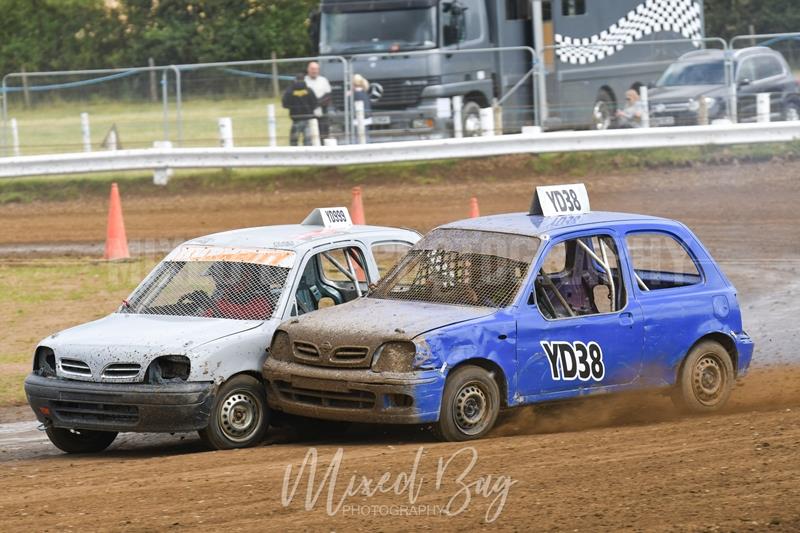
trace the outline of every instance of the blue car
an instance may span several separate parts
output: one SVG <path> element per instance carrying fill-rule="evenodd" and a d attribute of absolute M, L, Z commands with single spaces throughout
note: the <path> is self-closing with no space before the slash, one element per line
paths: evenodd
<path fill-rule="evenodd" d="M 745 374 L 751 362 L 753 342 L 743 329 L 736 290 L 694 234 L 681 222 L 644 215 L 591 211 L 584 187 L 572 186 L 538 188 L 531 212 L 468 219 L 437 227 L 414 246 L 366 297 L 336 308 L 289 319 L 278 327 L 263 369 L 270 407 L 286 413 L 329 420 L 431 425 L 442 440 L 459 441 L 480 438 L 492 429 L 501 409 L 603 393 L 659 388 L 670 393 L 678 406 L 692 412 L 716 411 L 727 403 L 735 380 Z"/>

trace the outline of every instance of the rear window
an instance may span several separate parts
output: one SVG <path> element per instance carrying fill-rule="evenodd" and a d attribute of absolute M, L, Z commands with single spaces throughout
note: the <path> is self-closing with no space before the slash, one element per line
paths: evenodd
<path fill-rule="evenodd" d="M 440 229 L 432 232 L 413 247 L 411 251 L 395 266 L 370 295 L 374 298 L 416 301 L 456 305 L 503 308 L 511 304 L 525 279 L 540 244 L 539 238 L 482 231 Z"/>
<path fill-rule="evenodd" d="M 277 266 L 238 262 L 214 261 L 162 261 L 120 309 L 121 313 L 185 316 L 247 320 L 265 320 L 273 316 L 290 269 Z"/>

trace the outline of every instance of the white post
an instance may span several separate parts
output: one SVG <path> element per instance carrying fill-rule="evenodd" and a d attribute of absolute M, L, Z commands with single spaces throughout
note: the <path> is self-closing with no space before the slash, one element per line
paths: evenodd
<path fill-rule="evenodd" d="M 642 107 L 643 109 L 641 119 L 641 127 L 646 128 L 650 128 L 649 105 L 649 98 L 648 87 L 645 85 L 641 85 L 639 89 L 640 99 L 642 103 Z"/>
<path fill-rule="evenodd" d="M 162 168 L 155 168 L 153 175 L 153 184 L 159 186 L 166 186 L 169 182 L 174 172 L 171 168 L 164 167 Z M 173 144 L 169 141 L 155 141 L 152 146 L 156 149 L 171 149 Z"/>
<path fill-rule="evenodd" d="M 321 146 L 320 133 L 319 126 L 319 122 L 317 118 L 310 118 L 308 124 L 309 132 L 311 139 L 311 146 Z"/>
<path fill-rule="evenodd" d="M 231 117 L 223 117 L 218 119 L 219 138 L 221 147 L 226 148 L 233 148 L 234 146 L 232 123 Z"/>
<path fill-rule="evenodd" d="M 459 95 L 452 97 L 453 118 L 454 134 L 454 138 L 463 138 L 463 124 L 462 119 L 463 97 Z"/>
<path fill-rule="evenodd" d="M 770 93 L 757 93 L 757 122 L 770 122 L 770 114 L 771 110 Z"/>
<path fill-rule="evenodd" d="M 267 121 L 268 129 L 269 147 L 277 147 L 277 142 L 276 113 L 275 104 L 267 104 Z"/>
<path fill-rule="evenodd" d="M 80 114 L 80 115 L 83 149 L 86 152 L 92 152 L 91 141 L 91 136 L 90 127 L 89 114 L 85 112 Z"/>
<path fill-rule="evenodd" d="M 697 121 L 698 125 L 708 125 L 709 123 L 708 106 L 705 97 L 700 97 L 698 104 L 699 104 L 697 115 L 698 119 Z"/>
<path fill-rule="evenodd" d="M 323 140 L 323 145 L 327 147 L 334 147 L 338 145 L 337 139 L 336 138 L 328 137 Z"/>
<path fill-rule="evenodd" d="M 490 107 L 480 109 L 480 117 L 482 133 L 482 136 L 494 136 L 495 133 L 494 128 L 494 109 Z"/>
<path fill-rule="evenodd" d="M 118 148 L 118 142 L 116 130 L 117 129 L 113 128 L 108 132 L 107 145 L 107 149 L 111 151 L 116 151 Z"/>
<path fill-rule="evenodd" d="M 10 123 L 12 142 L 13 156 L 20 156 L 20 145 L 18 127 L 17 118 L 11 118 Z"/>
<path fill-rule="evenodd" d="M 359 101 L 355 101 L 355 109 L 357 128 L 357 136 L 359 144 L 366 144 L 366 133 L 365 114 L 364 105 L 363 101 L 357 100 Z"/>
<path fill-rule="evenodd" d="M 493 114 L 494 112 L 493 121 L 496 136 L 497 135 L 503 135 L 503 125 L 502 106 L 498 102 L 498 98 L 493 98 L 492 104 Z"/>

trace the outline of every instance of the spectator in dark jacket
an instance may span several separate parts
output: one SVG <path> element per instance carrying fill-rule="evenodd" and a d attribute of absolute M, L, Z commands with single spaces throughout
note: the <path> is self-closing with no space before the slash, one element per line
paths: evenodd
<path fill-rule="evenodd" d="M 296 77 L 292 85 L 284 93 L 282 99 L 282 104 L 284 108 L 288 109 L 292 123 L 290 134 L 290 146 L 297 146 L 299 137 L 302 133 L 303 139 L 303 144 L 307 146 L 311 145 L 311 140 L 309 130 L 309 119 L 314 118 L 314 111 L 318 104 L 313 91 L 309 89 L 304 80 L 304 75 L 301 74 Z"/>

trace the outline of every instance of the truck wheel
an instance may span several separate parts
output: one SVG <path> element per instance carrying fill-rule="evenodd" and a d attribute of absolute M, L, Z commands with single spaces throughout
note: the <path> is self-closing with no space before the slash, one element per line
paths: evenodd
<path fill-rule="evenodd" d="M 261 383 L 252 376 L 240 375 L 229 380 L 221 386 L 216 396 L 207 427 L 198 432 L 201 438 L 208 447 L 219 450 L 250 447 L 262 441 L 269 425 L 269 411 L 266 401 L 265 389 Z"/>
<path fill-rule="evenodd" d="M 466 137 L 473 137 L 480 136 L 482 132 L 480 112 L 480 107 L 475 101 L 467 101 L 462 108 L 463 136 Z"/>
<path fill-rule="evenodd" d="M 46 433 L 51 442 L 58 448 L 67 453 L 96 453 L 105 450 L 116 438 L 117 432 L 98 431 L 90 430 L 73 430 L 61 428 L 47 427 Z"/>
<path fill-rule="evenodd" d="M 800 120 L 800 105 L 796 102 L 792 101 L 792 102 L 787 103 L 784 109 L 784 121 L 795 121 Z"/>
<path fill-rule="evenodd" d="M 717 411 L 727 403 L 734 383 L 734 372 L 730 354 L 719 343 L 712 341 L 703 341 L 694 347 L 687 356 L 680 372 L 672 398 L 678 408 L 697 413 Z"/>
<path fill-rule="evenodd" d="M 463 441 L 481 438 L 493 428 L 498 416 L 500 405 L 500 395 L 498 385 L 489 372 L 480 367 L 469 365 L 457 369 L 448 376 L 444 390 L 439 420 L 434 427 L 434 432 L 441 441 Z"/>
<path fill-rule="evenodd" d="M 596 130 L 606 130 L 611 127 L 613 120 L 612 107 L 613 109 L 613 99 L 607 91 L 601 90 L 598 94 L 597 98 L 593 106 L 592 113 L 592 127 Z"/>

